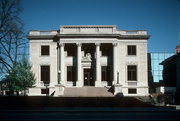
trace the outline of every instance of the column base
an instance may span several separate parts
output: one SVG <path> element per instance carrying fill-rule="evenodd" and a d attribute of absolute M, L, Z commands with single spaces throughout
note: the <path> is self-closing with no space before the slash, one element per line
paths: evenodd
<path fill-rule="evenodd" d="M 31 96 L 41 96 L 42 95 L 41 92 L 41 87 L 36 87 L 32 88 L 29 88 L 28 90 L 28 94 L 26 95 Z"/>
<path fill-rule="evenodd" d="M 102 87 L 101 81 L 95 81 L 95 87 Z"/>
<path fill-rule="evenodd" d="M 65 87 L 61 84 L 57 84 L 56 86 L 55 84 L 55 91 L 53 93 L 55 94 L 53 96 L 65 95 L 64 94 Z"/>
<path fill-rule="evenodd" d="M 113 80 L 112 83 L 112 85 L 116 85 L 117 84 L 117 80 Z"/>
<path fill-rule="evenodd" d="M 114 95 L 119 96 L 123 96 L 122 89 L 122 85 L 118 84 L 115 84 L 114 87 Z"/>
<path fill-rule="evenodd" d="M 59 84 L 57 84 L 57 85 L 61 85 L 66 86 L 66 81 L 65 80 L 61 80 Z M 56 86 L 56 85 L 55 85 L 55 86 Z"/>
<path fill-rule="evenodd" d="M 83 87 L 83 82 L 80 80 L 76 82 L 76 87 Z"/>

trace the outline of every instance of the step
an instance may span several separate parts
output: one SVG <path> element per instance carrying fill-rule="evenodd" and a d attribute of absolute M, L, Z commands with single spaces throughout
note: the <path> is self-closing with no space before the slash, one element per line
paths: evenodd
<path fill-rule="evenodd" d="M 72 97 L 113 97 L 114 95 L 112 93 L 108 91 L 110 89 L 103 87 L 67 87 L 66 86 L 65 91 L 63 96 Z"/>

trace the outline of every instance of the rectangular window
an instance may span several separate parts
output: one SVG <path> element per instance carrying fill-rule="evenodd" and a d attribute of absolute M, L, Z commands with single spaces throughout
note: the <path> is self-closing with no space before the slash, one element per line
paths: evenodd
<path fill-rule="evenodd" d="M 128 54 L 129 55 L 136 55 L 136 46 L 134 45 L 129 45 L 127 46 L 128 50 L 127 48 Z"/>
<path fill-rule="evenodd" d="M 50 66 L 41 66 L 41 81 L 48 82 L 50 82 Z"/>
<path fill-rule="evenodd" d="M 137 94 L 137 89 L 133 88 L 129 89 L 128 90 L 128 94 Z"/>
<path fill-rule="evenodd" d="M 48 45 L 45 45 L 41 46 L 41 55 L 49 55 L 49 46 Z"/>
<path fill-rule="evenodd" d="M 67 66 L 67 81 L 75 81 L 76 79 L 76 68 L 73 66 Z"/>
<path fill-rule="evenodd" d="M 128 65 L 127 68 L 128 81 L 137 81 L 137 66 L 135 65 Z"/>
<path fill-rule="evenodd" d="M 101 69 L 101 73 L 102 81 L 109 81 L 110 79 L 110 70 L 109 66 L 102 66 Z"/>
<path fill-rule="evenodd" d="M 49 88 L 45 89 L 41 89 L 41 94 L 49 94 Z"/>

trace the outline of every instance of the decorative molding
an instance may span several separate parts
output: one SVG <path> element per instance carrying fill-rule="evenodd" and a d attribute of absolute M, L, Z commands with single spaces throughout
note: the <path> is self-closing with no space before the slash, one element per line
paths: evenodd
<path fill-rule="evenodd" d="M 139 63 L 135 61 L 127 61 L 126 64 L 129 65 L 137 65 Z"/>
<path fill-rule="evenodd" d="M 100 46 L 102 44 L 100 43 L 95 43 L 96 46 Z"/>
<path fill-rule="evenodd" d="M 91 62 L 92 60 L 91 55 L 92 54 L 88 53 L 84 56 L 82 56 L 82 61 L 87 62 Z"/>
<path fill-rule="evenodd" d="M 60 46 L 63 47 L 65 46 L 65 43 L 59 43 Z"/>
<path fill-rule="evenodd" d="M 117 43 L 112 43 L 113 46 L 117 46 L 119 44 Z"/>

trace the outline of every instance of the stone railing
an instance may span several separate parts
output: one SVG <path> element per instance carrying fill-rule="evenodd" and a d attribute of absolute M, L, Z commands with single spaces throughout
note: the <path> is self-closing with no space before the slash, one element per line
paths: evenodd
<path fill-rule="evenodd" d="M 111 34 L 115 32 L 116 30 L 116 26 L 114 25 L 79 25 L 75 26 L 71 25 L 73 26 L 61 26 L 60 31 L 60 33 L 65 34 L 78 34 L 76 33 L 81 34 L 89 34 L 104 33 L 111 33 Z"/>
<path fill-rule="evenodd" d="M 126 35 L 147 35 L 147 31 L 143 30 L 133 30 L 135 31 L 131 30 L 133 31 L 117 31 L 117 34 Z"/>
<path fill-rule="evenodd" d="M 32 30 L 34 31 L 30 31 L 29 34 L 30 35 L 55 35 L 59 32 L 55 31 L 40 31 Z"/>

